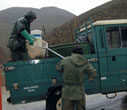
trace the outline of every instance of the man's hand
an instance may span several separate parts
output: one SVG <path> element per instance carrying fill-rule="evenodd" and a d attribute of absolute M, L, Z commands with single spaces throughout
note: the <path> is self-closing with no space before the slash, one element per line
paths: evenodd
<path fill-rule="evenodd" d="M 29 45 L 33 45 L 34 44 L 34 40 L 32 38 L 29 42 Z"/>
<path fill-rule="evenodd" d="M 32 36 L 32 38 L 34 41 L 38 39 Z"/>

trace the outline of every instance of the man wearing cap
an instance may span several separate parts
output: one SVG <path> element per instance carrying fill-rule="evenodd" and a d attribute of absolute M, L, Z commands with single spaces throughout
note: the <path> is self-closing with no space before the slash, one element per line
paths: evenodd
<path fill-rule="evenodd" d="M 93 80 L 96 74 L 96 70 L 93 67 L 87 60 L 83 55 L 83 51 L 81 47 L 77 46 L 75 47 L 74 47 L 72 51 L 72 55 L 68 57 L 67 57 L 61 61 L 61 62 L 56 65 L 56 69 L 60 72 L 63 72 L 63 79 L 64 85 L 62 89 L 62 110 L 75 110 L 76 107 L 76 110 L 86 110 L 85 101 L 85 96 L 84 79 L 84 75 L 87 74 L 89 80 Z"/>
<path fill-rule="evenodd" d="M 33 38 L 30 34 L 30 25 L 36 18 L 36 16 L 34 12 L 30 11 L 24 15 L 24 17 L 18 19 L 15 23 L 12 30 L 11 35 L 8 42 L 7 47 L 10 49 L 12 61 L 23 60 L 24 60 L 29 58 L 27 49 L 26 48 L 26 40 L 30 41 L 29 42 L 29 45 L 33 45 L 34 43 L 35 38 Z"/>

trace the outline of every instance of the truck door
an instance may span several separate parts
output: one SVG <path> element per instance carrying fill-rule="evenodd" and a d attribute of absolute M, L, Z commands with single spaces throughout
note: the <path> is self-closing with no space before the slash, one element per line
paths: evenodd
<path fill-rule="evenodd" d="M 102 75 L 101 73 L 101 87 L 102 93 L 113 92 L 124 90 L 127 90 L 127 58 L 127 26 L 123 25 L 117 25 L 113 26 L 104 26 L 104 37 L 105 43 L 106 49 L 105 47 L 106 52 L 107 66 L 107 72 L 104 74 Z"/>

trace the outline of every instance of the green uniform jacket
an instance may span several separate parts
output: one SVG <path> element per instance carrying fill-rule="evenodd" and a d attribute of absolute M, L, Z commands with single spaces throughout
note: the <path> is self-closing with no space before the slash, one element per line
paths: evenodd
<path fill-rule="evenodd" d="M 62 89 L 62 98 L 72 100 L 80 100 L 84 98 L 84 92 L 85 94 L 84 85 L 84 76 L 86 73 L 89 79 L 93 79 L 96 73 L 96 71 L 92 66 L 92 65 L 88 63 L 87 59 L 84 58 L 84 56 L 77 54 L 73 54 L 69 57 L 66 57 L 66 58 L 56 65 L 56 69 L 60 72 L 63 72 L 63 77 L 64 85 Z"/>
<path fill-rule="evenodd" d="M 18 19 L 15 23 L 12 30 L 11 35 L 9 39 L 7 47 L 11 49 L 13 51 L 21 51 L 22 52 L 23 50 L 23 53 L 26 49 L 26 39 L 21 35 L 21 31 L 26 30 L 29 34 L 30 32 L 30 21 L 31 19 L 36 17 L 35 13 L 34 13 L 30 11 L 31 12 L 29 12 L 23 17 Z"/>

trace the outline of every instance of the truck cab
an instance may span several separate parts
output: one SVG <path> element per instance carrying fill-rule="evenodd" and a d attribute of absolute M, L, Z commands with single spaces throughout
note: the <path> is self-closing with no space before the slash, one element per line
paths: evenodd
<path fill-rule="evenodd" d="M 72 48 L 77 45 L 81 46 L 83 48 L 84 54 L 84 55 L 88 60 L 94 67 L 96 69 L 97 73 L 94 79 L 95 80 L 93 80 L 89 82 L 87 77 L 86 76 L 84 81 L 85 85 L 85 88 L 86 94 L 93 94 L 100 93 L 105 94 L 117 92 L 122 91 L 127 91 L 127 35 L 127 19 L 123 19 L 119 20 L 109 20 L 97 21 L 93 24 L 92 21 L 87 22 L 77 29 L 76 30 L 76 42 L 68 44 L 54 46 L 48 47 L 51 49 L 65 57 L 71 55 Z M 51 106 L 52 104 L 52 110 L 60 110 L 59 107 L 59 103 L 61 99 L 61 91 L 63 83 L 62 78 L 62 74 L 58 73 L 55 68 L 56 64 L 62 59 L 50 52 L 47 53 L 49 54 L 48 58 L 42 59 L 36 59 L 28 61 L 7 62 L 3 64 L 5 73 L 6 83 L 6 87 L 10 92 L 11 103 L 15 104 L 16 103 L 24 103 L 34 101 L 42 100 L 46 99 L 47 101 L 47 106 Z M 56 79 L 56 81 L 55 85 L 52 84 L 52 79 Z"/>
<path fill-rule="evenodd" d="M 127 65 L 127 36 L 127 21 L 126 19 L 123 19 L 119 20 L 108 20 L 98 21 L 92 24 L 91 21 L 89 26 L 85 25 L 85 27 L 81 27 L 77 32 L 78 34 L 76 35 L 80 36 L 83 35 L 86 37 L 87 37 L 89 43 L 93 45 L 92 49 L 94 48 L 95 51 L 91 54 L 89 54 L 85 55 L 91 63 L 95 67 L 97 71 L 96 80 L 96 85 L 94 85 L 95 88 L 98 84 L 98 86 L 95 90 L 91 89 L 95 92 L 95 91 L 99 91 L 99 93 L 105 94 L 120 91 L 127 90 Z M 92 87 L 87 85 L 89 85 L 90 84 L 86 84 L 86 87 Z M 89 91 L 87 92 L 90 93 L 90 89 L 85 89 Z"/>

